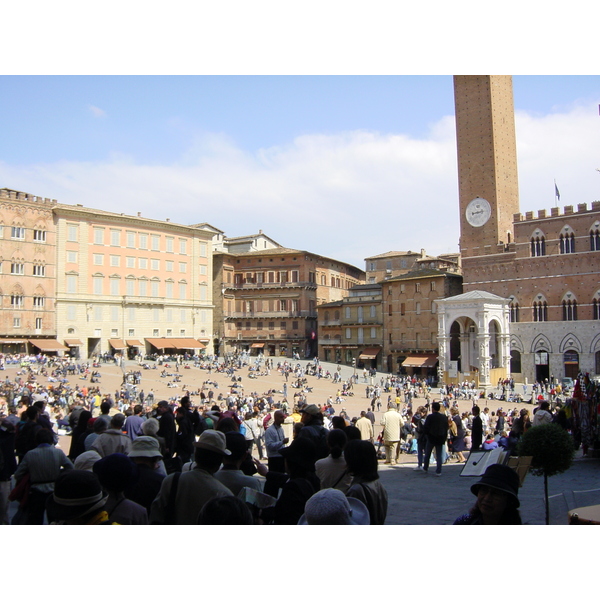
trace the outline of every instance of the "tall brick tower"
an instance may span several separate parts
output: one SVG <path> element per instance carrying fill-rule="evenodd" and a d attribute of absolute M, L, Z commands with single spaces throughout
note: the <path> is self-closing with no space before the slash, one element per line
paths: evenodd
<path fill-rule="evenodd" d="M 518 182 L 512 80 L 511 76 L 454 76 L 459 182 L 460 220 L 461 227 L 460 244 L 462 259 L 504 252 L 504 244 L 513 241 L 513 215 L 519 211 Z"/>

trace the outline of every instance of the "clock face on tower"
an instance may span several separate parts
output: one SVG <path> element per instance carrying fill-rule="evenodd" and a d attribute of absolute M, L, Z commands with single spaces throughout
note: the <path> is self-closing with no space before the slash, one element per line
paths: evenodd
<path fill-rule="evenodd" d="M 478 197 L 469 202 L 465 212 L 466 219 L 469 224 L 474 227 L 482 227 L 489 219 L 491 215 L 491 207 L 488 201 L 482 198 Z"/>

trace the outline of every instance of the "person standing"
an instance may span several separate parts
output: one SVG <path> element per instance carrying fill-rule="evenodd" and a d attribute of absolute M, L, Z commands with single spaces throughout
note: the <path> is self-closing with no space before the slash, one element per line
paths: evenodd
<path fill-rule="evenodd" d="M 268 427 L 265 431 L 265 444 L 267 452 L 269 471 L 285 473 L 284 459 L 280 451 L 284 448 L 289 441 L 283 430 L 282 425 L 286 418 L 285 413 L 280 410 L 276 410 L 273 415 L 273 424 Z"/>
<path fill-rule="evenodd" d="M 388 409 L 382 417 L 381 424 L 383 427 L 383 438 L 386 455 L 385 464 L 395 465 L 399 451 L 399 447 L 401 436 L 401 428 L 403 424 L 403 419 L 399 412 L 396 410 L 394 402 L 388 402 Z"/>
<path fill-rule="evenodd" d="M 361 411 L 360 417 L 356 422 L 356 426 L 359 430 L 361 434 L 361 439 L 373 442 L 374 434 L 374 430 L 373 425 L 369 418 L 366 415 L 366 411 Z"/>
<path fill-rule="evenodd" d="M 434 448 L 436 453 L 436 476 L 441 476 L 443 459 L 442 461 L 443 446 L 446 442 L 449 428 L 448 419 L 445 414 L 441 414 L 441 406 L 439 402 L 432 402 L 432 413 L 426 419 L 424 425 L 424 431 L 426 438 L 426 444 L 423 469 L 424 473 L 428 471 L 431 454 Z"/>
<path fill-rule="evenodd" d="M 472 409 L 473 418 L 472 425 L 472 430 L 471 451 L 479 451 L 483 442 L 483 424 L 482 420 L 480 416 L 480 409 L 478 405 L 474 405 Z"/>

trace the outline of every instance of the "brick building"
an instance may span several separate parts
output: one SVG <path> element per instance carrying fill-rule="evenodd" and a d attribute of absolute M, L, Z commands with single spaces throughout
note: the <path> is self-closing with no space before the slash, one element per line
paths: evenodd
<path fill-rule="evenodd" d="M 317 305 L 343 299 L 351 287 L 364 280 L 364 272 L 351 265 L 305 251 L 277 247 L 263 250 L 250 250 L 236 253 L 216 252 L 214 256 L 214 277 L 213 282 L 215 313 L 215 331 L 219 341 L 219 354 L 225 354 L 246 351 L 253 355 L 278 356 L 291 357 L 296 354 L 303 358 L 317 355 Z"/>
<path fill-rule="evenodd" d="M 497 349 L 504 362 L 496 365 L 498 373 L 511 374 L 518 382 L 574 376 L 580 371 L 600 374 L 600 202 L 579 203 L 576 210 L 569 206 L 520 215 L 512 91 L 512 79 L 508 76 L 458 76 L 454 78 L 456 111 L 461 223 L 460 241 L 465 293 L 480 291 L 504 298 L 509 316 L 510 325 L 506 329 L 499 318 L 486 313 L 482 296 L 482 308 L 460 324 L 447 323 L 447 329 L 440 331 L 440 342 L 444 347 L 447 371 L 450 361 L 461 361 L 461 344 L 450 344 L 451 339 L 472 335 L 480 350 L 470 363 L 492 384 L 490 373 L 494 357 L 489 347 L 494 338 L 508 347 Z"/>

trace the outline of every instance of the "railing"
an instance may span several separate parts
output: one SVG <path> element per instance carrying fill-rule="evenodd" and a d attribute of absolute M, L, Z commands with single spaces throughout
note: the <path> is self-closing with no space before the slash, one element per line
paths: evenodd
<path fill-rule="evenodd" d="M 280 288 L 303 287 L 311 287 L 316 288 L 317 284 L 314 282 L 303 281 L 293 282 L 265 282 L 255 283 L 251 282 L 233 283 L 228 283 L 224 284 L 225 289 L 237 289 L 241 290 L 248 289 L 267 289 Z"/>
<path fill-rule="evenodd" d="M 284 311 L 262 312 L 253 311 L 247 312 L 225 312 L 224 315 L 225 318 L 235 319 L 246 318 L 261 319 L 265 320 L 270 318 L 274 319 L 287 318 L 316 318 L 317 314 L 316 311 L 300 310 L 302 311 Z"/>

